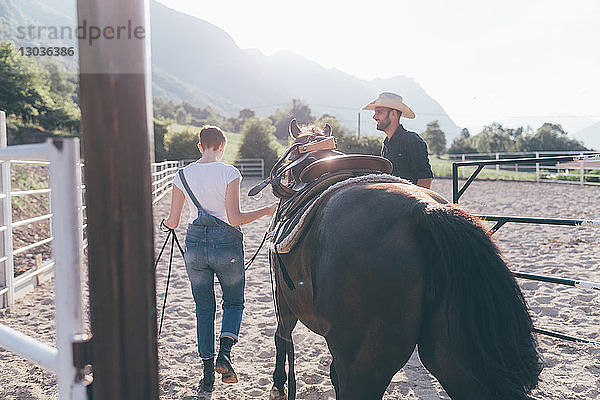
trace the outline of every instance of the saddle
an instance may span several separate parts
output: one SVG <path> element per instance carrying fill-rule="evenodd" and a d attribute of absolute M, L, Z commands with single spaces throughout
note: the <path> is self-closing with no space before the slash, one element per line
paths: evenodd
<path fill-rule="evenodd" d="M 284 201 L 286 208 L 286 214 L 288 214 L 296 209 L 298 205 L 303 203 L 315 195 L 320 193 L 333 184 L 340 181 L 351 177 L 376 173 L 380 173 L 389 174 L 392 170 L 392 165 L 390 161 L 382 157 L 367 155 L 350 155 L 340 154 L 319 159 L 307 165 L 299 172 L 297 181 L 291 187 L 292 191 L 292 195 Z"/>
<path fill-rule="evenodd" d="M 289 252 L 300 237 L 310 225 L 319 201 L 324 199 L 323 194 L 334 185 L 349 179 L 369 175 L 375 175 L 388 174 L 393 170 L 390 161 L 382 157 L 367 155 L 354 155 L 336 154 L 331 156 L 319 159 L 307 165 L 297 174 L 298 178 L 292 185 L 286 187 L 291 195 L 283 199 L 270 229 L 272 233 L 271 248 L 279 252 Z"/>

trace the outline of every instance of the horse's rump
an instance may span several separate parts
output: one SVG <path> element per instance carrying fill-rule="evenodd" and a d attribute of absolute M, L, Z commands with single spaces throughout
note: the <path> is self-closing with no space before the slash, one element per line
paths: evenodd
<path fill-rule="evenodd" d="M 525 302 L 519 288 L 490 237 L 476 219 L 455 205 L 442 203 L 446 200 L 434 193 L 409 184 L 387 183 L 348 185 L 334 192 L 318 209 L 311 227 L 294 254 L 285 258 L 286 267 L 293 278 L 310 279 L 310 286 L 303 295 L 282 289 L 298 317 L 314 331 L 327 337 L 329 342 L 350 343 L 348 332 L 367 332 L 365 326 L 379 326 L 390 337 L 414 336 L 415 329 L 427 328 L 435 314 L 440 317 L 436 324 L 448 332 L 449 345 L 462 346 L 467 370 L 472 371 L 474 380 L 487 387 L 493 398 L 517 398 L 535 387 L 541 367 L 532 332 L 532 325 Z M 367 334 L 362 340 L 364 351 L 376 351 Z M 354 335 L 353 341 L 361 339 Z M 305 295 L 310 292 L 310 301 Z M 445 308 L 436 313 L 438 307 Z"/>

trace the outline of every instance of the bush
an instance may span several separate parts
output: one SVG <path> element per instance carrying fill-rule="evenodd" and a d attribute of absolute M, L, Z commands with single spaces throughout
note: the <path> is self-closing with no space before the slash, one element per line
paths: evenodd
<path fill-rule="evenodd" d="M 239 154 L 240 158 L 258 158 L 264 160 L 265 172 L 267 174 L 278 159 L 278 157 L 275 143 L 276 139 L 273 134 L 275 129 L 269 119 L 261 119 L 257 117 L 251 117 L 243 125 L 241 131 L 243 138 L 239 150 Z"/>
<path fill-rule="evenodd" d="M 200 154 L 197 146 L 199 139 L 197 131 L 189 128 L 185 128 L 177 131 L 169 131 L 164 137 L 165 158 L 171 160 L 195 159 L 199 158 Z"/>

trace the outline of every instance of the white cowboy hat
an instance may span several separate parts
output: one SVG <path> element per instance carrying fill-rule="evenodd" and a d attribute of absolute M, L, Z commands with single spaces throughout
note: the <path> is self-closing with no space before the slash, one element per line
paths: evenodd
<path fill-rule="evenodd" d="M 411 119 L 415 118 L 415 114 L 407 105 L 403 103 L 403 98 L 395 93 L 389 92 L 381 92 L 377 98 L 362 108 L 364 110 L 373 110 L 377 107 L 385 107 L 397 110 L 402 112 L 402 117 L 406 118 Z"/>

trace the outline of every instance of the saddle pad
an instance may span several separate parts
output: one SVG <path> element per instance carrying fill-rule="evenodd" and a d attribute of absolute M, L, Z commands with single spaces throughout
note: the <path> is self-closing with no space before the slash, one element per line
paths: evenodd
<path fill-rule="evenodd" d="M 401 178 L 385 174 L 369 174 L 350 178 L 334 184 L 325 190 L 318 196 L 308 202 L 289 218 L 276 221 L 273 218 L 270 229 L 270 233 L 269 250 L 281 253 L 288 253 L 292 250 L 299 240 L 307 227 L 311 224 L 315 211 L 325 198 L 337 190 L 349 186 L 357 184 L 376 183 L 399 183 L 412 184 L 408 181 Z"/>

